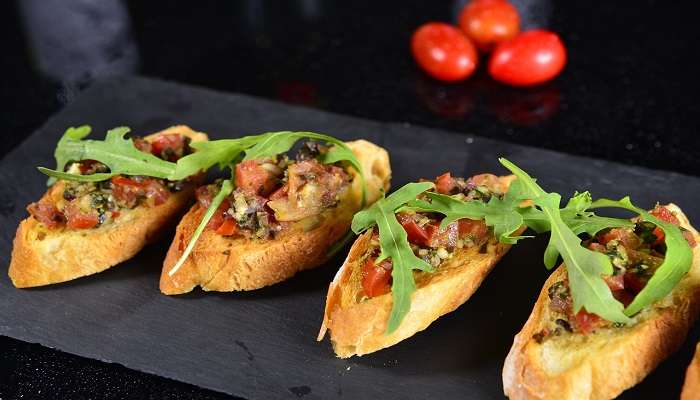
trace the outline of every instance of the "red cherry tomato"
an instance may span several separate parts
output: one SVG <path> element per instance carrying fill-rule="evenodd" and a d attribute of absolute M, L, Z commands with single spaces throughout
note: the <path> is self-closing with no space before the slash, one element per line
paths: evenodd
<path fill-rule="evenodd" d="M 459 26 L 474 43 L 476 47 L 483 51 L 491 51 L 497 44 L 513 38 L 518 34 L 520 27 L 520 19 L 516 8 L 506 0 L 473 0 L 464 7 L 459 17 Z"/>
<path fill-rule="evenodd" d="M 478 56 L 476 49 L 469 39 L 458 29 L 445 23 L 431 22 L 423 25 L 416 30 L 411 39 L 411 47 L 414 58 L 421 68 L 434 78 L 444 81 L 452 82 L 463 80 L 472 74 L 476 68 Z"/>
<path fill-rule="evenodd" d="M 562 70 L 566 63 L 566 51 L 563 44 L 557 34 L 543 30 L 532 30 L 523 33 L 508 41 L 499 44 L 495 49 L 490 59 L 488 69 L 491 76 L 498 81 L 515 86 L 527 86 L 539 84 L 556 77 Z"/>

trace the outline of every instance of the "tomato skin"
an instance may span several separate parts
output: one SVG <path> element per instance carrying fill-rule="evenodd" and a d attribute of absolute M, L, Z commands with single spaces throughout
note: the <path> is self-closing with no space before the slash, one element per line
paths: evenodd
<path fill-rule="evenodd" d="M 488 228 L 486 224 L 483 220 L 459 219 L 458 224 L 459 236 L 462 237 L 467 235 L 471 235 L 477 240 L 487 235 L 488 233 Z"/>
<path fill-rule="evenodd" d="M 625 282 L 623 273 L 618 275 L 608 275 L 602 276 L 608 286 L 612 291 L 617 291 L 625 289 Z"/>
<path fill-rule="evenodd" d="M 449 172 L 447 172 L 437 177 L 435 183 L 437 191 L 442 194 L 450 194 L 455 185 L 454 181 Z"/>
<path fill-rule="evenodd" d="M 458 29 L 446 23 L 432 22 L 423 25 L 414 32 L 411 41 L 411 48 L 414 59 L 423 70 L 434 78 L 448 82 L 456 82 L 467 78 L 476 70 L 478 55 L 476 49 L 469 39 Z"/>
<path fill-rule="evenodd" d="M 64 212 L 67 221 L 66 226 L 70 229 L 87 229 L 95 227 L 99 224 L 99 216 L 95 210 L 86 213 L 81 211 L 77 205 L 70 203 L 65 207 Z"/>
<path fill-rule="evenodd" d="M 178 154 L 182 154 L 182 151 L 185 144 L 185 136 L 178 134 L 163 134 L 152 140 L 150 144 L 150 152 L 154 155 L 169 161 L 175 161 L 179 158 Z"/>
<path fill-rule="evenodd" d="M 679 226 L 679 221 L 675 215 L 670 211 L 666 208 L 662 206 L 656 206 L 650 213 L 655 217 L 664 222 L 670 223 Z M 654 245 L 658 245 L 664 243 L 665 239 L 665 235 L 663 230 L 659 227 L 656 227 L 652 233 L 658 238 L 654 244 Z"/>
<path fill-rule="evenodd" d="M 236 165 L 236 186 L 247 192 L 265 196 L 274 190 L 275 182 L 273 174 L 268 171 L 254 160 L 247 160 Z"/>
<path fill-rule="evenodd" d="M 459 26 L 481 51 L 490 51 L 498 44 L 507 40 L 511 39 L 517 35 L 520 29 L 520 20 L 517 9 L 510 3 L 505 0 L 473 0 L 466 5 L 460 14 L 459 19 Z"/>
<path fill-rule="evenodd" d="M 362 284 L 365 294 L 370 298 L 382 295 L 390 292 L 391 288 L 390 283 L 391 277 L 392 265 L 390 261 L 386 260 L 377 265 L 374 258 L 369 258 L 362 264 Z"/>
<path fill-rule="evenodd" d="M 216 233 L 223 236 L 232 236 L 238 232 L 238 227 L 235 220 L 231 218 L 224 218 L 222 224 L 216 229 Z"/>
<path fill-rule="evenodd" d="M 585 335 L 591 333 L 595 328 L 600 319 L 596 314 L 588 313 L 585 309 L 581 309 L 575 316 L 575 322 L 576 326 L 581 333 Z"/>
<path fill-rule="evenodd" d="M 543 30 L 532 30 L 520 34 L 514 38 L 498 45 L 495 49 L 489 61 L 488 69 L 491 76 L 497 81 L 514 86 L 529 86 L 539 84 L 555 78 L 563 69 L 567 60 L 566 50 L 558 35 L 552 32 Z"/>
<path fill-rule="evenodd" d="M 403 227 L 407 234 L 408 241 L 415 244 L 426 246 L 428 246 L 430 241 L 431 235 L 424 229 L 417 224 L 410 215 L 401 213 L 397 214 L 397 218 L 400 223 Z"/>

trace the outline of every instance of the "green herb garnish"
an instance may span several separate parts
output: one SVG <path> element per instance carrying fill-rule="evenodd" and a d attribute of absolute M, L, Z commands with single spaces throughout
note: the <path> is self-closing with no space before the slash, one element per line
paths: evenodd
<path fill-rule="evenodd" d="M 83 140 L 91 131 L 90 126 L 81 126 L 77 128 L 69 127 L 59 141 L 54 153 L 57 163 L 56 170 L 41 167 L 37 168 L 43 173 L 51 177 L 48 183 L 52 184 L 56 179 L 90 182 L 106 180 L 116 175 L 143 175 L 158 178 L 169 179 L 176 169 L 176 164 L 161 159 L 149 153 L 142 152 L 135 147 L 132 139 L 124 137 L 131 130 L 127 127 L 118 127 L 108 131 L 104 140 Z M 109 167 L 110 173 L 99 173 L 88 175 L 70 174 L 63 171 L 68 163 L 72 161 L 79 161 L 88 159 L 98 161 Z"/>

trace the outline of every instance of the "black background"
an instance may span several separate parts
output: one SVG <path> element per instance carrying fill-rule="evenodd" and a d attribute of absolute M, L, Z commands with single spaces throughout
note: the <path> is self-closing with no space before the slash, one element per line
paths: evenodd
<path fill-rule="evenodd" d="M 201 2 L 104 2 L 31 0 L 2 2 L 0 32 L 4 44 L 0 65 L 3 82 L 0 94 L 1 157 L 93 82 L 113 75 L 142 74 L 234 92 L 240 92 L 368 118 L 432 126 L 571 153 L 698 175 L 698 88 L 696 51 L 699 35 L 692 3 L 652 1 L 591 2 L 517 1 L 526 27 L 547 27 L 560 33 L 569 51 L 569 63 L 561 77 L 546 85 L 530 89 L 511 89 L 492 83 L 481 69 L 474 78 L 461 84 L 443 85 L 432 81 L 415 68 L 408 50 L 408 38 L 417 25 L 430 20 L 453 21 L 462 2 L 291 1 L 279 2 L 241 1 Z M 120 367 L 92 361 L 2 337 L 0 341 L 0 391 L 19 397 L 122 398 L 126 397 L 223 398 L 227 397 Z"/>

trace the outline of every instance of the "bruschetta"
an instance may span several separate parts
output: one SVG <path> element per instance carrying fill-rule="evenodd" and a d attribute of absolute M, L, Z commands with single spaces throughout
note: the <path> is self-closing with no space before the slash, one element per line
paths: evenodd
<path fill-rule="evenodd" d="M 696 400 L 700 399 L 700 343 L 697 344 L 695 354 L 687 370 L 680 400 Z"/>
<path fill-rule="evenodd" d="M 432 212 L 397 212 L 396 218 L 406 232 L 408 241 L 414 254 L 432 267 L 433 272 L 413 271 L 415 290 L 411 296 L 410 307 L 397 328 L 388 333 L 388 324 L 394 300 L 392 296 L 392 262 L 389 258 L 377 263 L 381 250 L 377 227 L 369 229 L 357 239 L 329 287 L 322 326 L 317 339 L 322 340 L 328 330 L 333 348 L 337 356 L 343 358 L 371 353 L 393 345 L 425 329 L 441 316 L 454 310 L 470 298 L 494 266 L 510 247 L 497 239 L 483 220 L 460 219 L 440 229 L 440 217 Z M 478 175 L 468 179 L 456 178 L 447 173 L 436 178 L 434 191 L 465 201 L 486 202 L 493 196 L 503 197 L 515 176 Z"/>
<path fill-rule="evenodd" d="M 572 296 L 569 289 L 566 266 L 562 265 L 547 279 L 530 316 L 521 331 L 516 336 L 503 368 L 504 393 L 511 399 L 545 399 L 578 400 L 611 399 L 638 383 L 663 360 L 679 348 L 700 310 L 700 248 L 696 245 L 700 237 L 681 210 L 676 205 L 656 206 L 650 213 L 660 220 L 678 225 L 692 250 L 692 266 L 669 294 L 634 315 L 630 323 L 612 323 L 582 309 L 577 313 L 572 312 Z M 637 220 L 634 228 L 618 228 L 601 231 L 587 243 L 589 249 L 606 254 L 614 265 L 614 274 L 603 277 L 616 299 L 626 305 L 639 293 L 666 257 L 662 231 L 652 224 Z"/>
<path fill-rule="evenodd" d="M 116 175 L 107 180 L 98 182 L 56 181 L 38 202 L 30 204 L 27 208 L 31 215 L 19 224 L 14 241 L 9 276 L 16 287 L 22 288 L 54 284 L 101 272 L 132 257 L 167 227 L 190 203 L 199 178 L 195 176 L 175 182 L 141 176 Z M 142 138 L 134 139 L 135 148 L 172 162 L 192 151 L 189 142 L 206 141 L 207 135 L 193 130 L 186 126 L 175 126 Z M 109 172 L 105 165 L 92 159 L 69 163 L 67 173 L 85 175 Z"/>
<path fill-rule="evenodd" d="M 389 187 L 391 172 L 388 153 L 382 148 L 363 139 L 346 143 L 361 165 L 364 172 L 364 184 L 356 169 L 333 163 L 323 164 L 318 159 L 327 149 L 315 142 L 307 142 L 292 159 L 284 155 L 243 161 L 235 166 L 235 189 L 221 204 L 210 220 L 186 259 L 178 264 L 220 185 L 212 184 L 197 188 L 197 202 L 183 218 L 177 227 L 175 236 L 165 259 L 160 281 L 160 292 L 169 295 L 186 293 L 199 286 L 206 291 L 237 291 L 258 289 L 284 280 L 303 270 L 319 266 L 326 260 L 331 246 L 348 232 L 353 214 L 362 208 L 364 185 L 366 205 L 376 201 Z"/>

